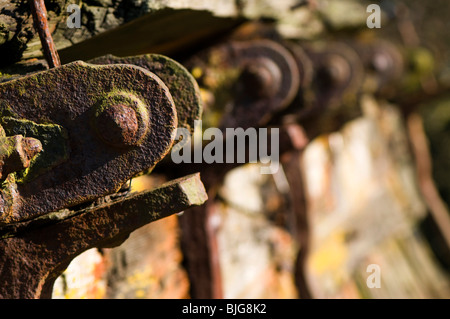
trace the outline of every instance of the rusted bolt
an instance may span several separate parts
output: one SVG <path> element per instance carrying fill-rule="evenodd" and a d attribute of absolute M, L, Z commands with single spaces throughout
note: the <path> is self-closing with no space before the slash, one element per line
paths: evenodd
<path fill-rule="evenodd" d="M 141 101 L 133 95 L 124 93 L 110 96 L 102 101 L 96 112 L 95 117 L 94 126 L 100 139 L 107 144 L 112 146 L 121 148 L 139 145 L 142 139 L 148 131 L 148 115 L 145 107 Z"/>
<path fill-rule="evenodd" d="M 22 170 L 29 167 L 32 159 L 40 152 L 42 151 L 42 145 L 40 141 L 34 138 L 26 138 L 20 135 L 17 135 L 12 137 L 1 138 L 3 144 L 0 148 L 0 178 L 5 178 L 8 174 Z"/>
<path fill-rule="evenodd" d="M 126 146 L 127 145 L 133 145 L 138 129 L 138 122 L 136 113 L 132 108 L 122 104 L 118 104 L 110 107 L 103 111 L 97 118 L 97 128 L 101 138 L 107 143 L 115 146 L 120 145 Z"/>
<path fill-rule="evenodd" d="M 334 54 L 330 54 L 325 58 L 323 63 L 319 71 L 322 83 L 328 86 L 334 87 L 346 82 L 349 78 L 351 76 L 351 72 L 350 67 L 347 62 L 345 58 L 339 55 Z"/>
<path fill-rule="evenodd" d="M 275 63 L 269 59 L 265 58 L 260 58 L 246 64 L 241 74 L 241 78 L 246 94 L 259 98 L 267 98 L 276 95 L 281 84 L 281 71 Z"/>

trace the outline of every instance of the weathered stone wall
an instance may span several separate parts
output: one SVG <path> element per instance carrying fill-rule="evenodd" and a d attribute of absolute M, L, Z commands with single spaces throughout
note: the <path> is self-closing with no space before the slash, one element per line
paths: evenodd
<path fill-rule="evenodd" d="M 419 230 L 421 222 L 428 213 L 419 188 L 414 161 L 408 150 L 406 125 L 397 106 L 367 97 L 362 101 L 363 117 L 349 123 L 340 131 L 314 141 L 305 152 L 303 160 L 305 171 L 312 236 L 312 246 L 308 264 L 308 276 L 315 296 L 323 298 L 347 297 L 352 298 L 430 298 L 448 297 L 449 289 L 447 275 L 431 251 L 429 244 Z M 379 265 L 381 273 L 381 288 L 369 288 L 365 283 L 372 271 L 367 270 L 371 264 Z"/>

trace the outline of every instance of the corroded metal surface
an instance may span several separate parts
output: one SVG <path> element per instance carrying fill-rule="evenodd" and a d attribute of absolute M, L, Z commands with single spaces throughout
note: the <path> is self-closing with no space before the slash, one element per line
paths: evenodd
<path fill-rule="evenodd" d="M 162 55 L 156 54 L 148 54 L 144 55 L 127 57 L 116 57 L 112 55 L 108 55 L 87 61 L 93 64 L 128 64 L 140 66 L 156 74 L 167 86 L 173 98 L 176 107 L 178 119 L 178 126 L 188 129 L 192 133 L 194 129 L 194 120 L 201 120 L 202 110 L 202 101 L 200 95 L 200 91 L 197 83 L 190 73 L 179 63 L 172 59 Z"/>
<path fill-rule="evenodd" d="M 54 281 L 68 265 L 72 259 L 87 249 L 95 247 L 112 247 L 121 244 L 132 231 L 146 224 L 179 212 L 191 207 L 203 204 L 208 199 L 198 173 L 172 181 L 154 190 L 129 195 L 124 198 L 108 201 L 100 205 L 75 212 L 66 210 L 48 215 L 37 219 L 9 226 L 7 231 L 3 230 L 0 236 L 0 279 L 0 298 L 50 298 Z"/>
<path fill-rule="evenodd" d="M 24 176 L 11 175 L 0 191 L 3 202 L 0 224 L 13 223 L 37 217 L 43 214 L 89 201 L 117 191 L 130 178 L 151 168 L 166 155 L 173 143 L 177 120 L 176 110 L 169 90 L 157 76 L 145 69 L 129 65 L 94 66 L 81 62 L 76 62 L 67 65 L 5 83 L 0 86 L 0 120 L 7 136 L 18 135 L 13 130 L 19 125 L 23 131 L 20 135 L 37 138 L 42 142 L 43 154 L 53 153 L 54 159 L 45 163 L 36 172 L 33 161 L 28 171 L 22 172 Z M 119 111 L 125 106 L 132 116 L 124 119 Z M 105 132 L 103 124 L 109 121 L 110 131 Z M 38 134 L 44 132 L 53 132 L 53 134 Z M 106 118 L 101 116 L 107 114 Z"/>

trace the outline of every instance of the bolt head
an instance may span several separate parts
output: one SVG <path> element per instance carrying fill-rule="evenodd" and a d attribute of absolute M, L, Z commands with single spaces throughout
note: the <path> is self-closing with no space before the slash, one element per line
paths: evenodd
<path fill-rule="evenodd" d="M 122 146 L 133 145 L 139 128 L 136 112 L 130 107 L 123 104 L 116 104 L 118 105 L 113 105 L 107 108 L 98 115 L 96 124 L 98 132 L 103 141 L 114 146 Z"/>
<path fill-rule="evenodd" d="M 248 90 L 248 93 L 252 93 L 259 97 L 264 97 L 272 95 L 271 93 L 273 85 L 273 78 L 269 70 L 265 68 L 260 65 L 248 65 L 243 71 L 241 75 L 243 81 L 244 81 L 246 89 Z"/>
<path fill-rule="evenodd" d="M 244 86 L 243 88 L 245 94 L 257 98 L 269 98 L 275 96 L 277 93 L 281 84 L 281 72 L 277 65 L 274 62 L 267 58 L 259 58 L 250 61 L 244 65 L 243 70 L 241 74 L 240 79 Z"/>
<path fill-rule="evenodd" d="M 147 113 L 146 106 L 136 97 L 130 94 L 114 94 L 102 100 L 96 109 L 93 123 L 93 127 L 96 132 L 98 137 L 106 144 L 117 148 L 124 148 L 139 145 L 144 137 L 147 133 L 149 128 L 149 117 Z"/>
<path fill-rule="evenodd" d="M 339 87 L 347 82 L 351 76 L 351 70 L 347 60 L 343 57 L 339 55 L 335 54 L 326 55 L 318 68 L 318 75 L 320 83 L 320 86 L 324 89 Z"/>

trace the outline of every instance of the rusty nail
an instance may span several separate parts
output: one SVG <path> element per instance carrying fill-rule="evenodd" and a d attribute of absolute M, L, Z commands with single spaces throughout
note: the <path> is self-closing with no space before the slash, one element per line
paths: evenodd
<path fill-rule="evenodd" d="M 33 17 L 37 31 L 39 35 L 44 54 L 50 68 L 61 66 L 60 60 L 50 32 L 47 20 L 47 12 L 45 6 L 44 0 L 30 0 L 31 5 Z"/>

